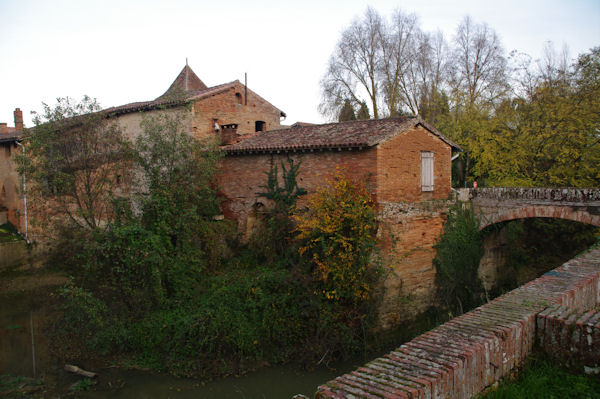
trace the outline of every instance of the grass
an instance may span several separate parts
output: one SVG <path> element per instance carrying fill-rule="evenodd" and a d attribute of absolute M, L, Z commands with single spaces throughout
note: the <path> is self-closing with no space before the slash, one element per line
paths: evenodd
<path fill-rule="evenodd" d="M 590 376 L 582 374 L 571 374 L 544 358 L 532 357 L 527 363 L 525 367 L 519 374 L 504 381 L 500 386 L 489 391 L 478 398 L 483 399 L 548 399 L 557 398 L 564 399 L 568 398 L 579 399 L 593 399 L 600 398 L 600 378 L 596 376 Z"/>
<path fill-rule="evenodd" d="M 0 242 L 9 242 L 21 240 L 22 238 L 18 233 L 16 228 L 11 224 L 10 223 L 7 223 L 0 225 Z"/>

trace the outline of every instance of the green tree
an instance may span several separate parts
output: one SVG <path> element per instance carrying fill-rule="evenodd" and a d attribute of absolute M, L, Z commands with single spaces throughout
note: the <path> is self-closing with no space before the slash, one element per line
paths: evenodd
<path fill-rule="evenodd" d="M 580 55 L 577 62 L 568 68 L 552 65 L 544 66 L 521 96 L 511 100 L 504 101 L 490 120 L 487 129 L 478 135 L 478 147 L 473 150 L 477 158 L 479 173 L 487 176 L 492 184 L 515 186 L 572 186 L 587 187 L 600 185 L 600 139 L 598 133 L 600 129 L 600 83 L 600 52 L 597 48 L 588 53 Z"/>
<path fill-rule="evenodd" d="M 436 281 L 439 297 L 454 314 L 460 314 L 473 308 L 482 302 L 483 287 L 478 275 L 479 263 L 484 251 L 478 220 L 476 218 L 472 207 L 466 207 L 459 203 L 450 208 L 441 238 L 434 246 L 437 252 L 434 261 L 436 269 Z"/>
<path fill-rule="evenodd" d="M 357 119 L 355 114 L 354 109 L 350 101 L 351 100 L 345 100 L 343 105 L 339 113 L 338 120 L 339 122 L 348 121 L 352 121 Z"/>
<path fill-rule="evenodd" d="M 364 101 L 360 103 L 360 108 L 357 114 L 357 120 L 366 120 L 370 119 L 370 117 L 369 110 L 367 105 Z"/>
<path fill-rule="evenodd" d="M 123 135 L 118 125 L 106 118 L 96 100 L 86 96 L 79 103 L 68 97 L 58 99 L 54 107 L 43 104 L 44 112 L 34 114 L 34 128 L 26 130 L 24 138 L 27 147 L 25 169 L 21 168 L 20 173 L 26 173 L 31 182 L 29 195 L 34 199 L 31 201 L 34 219 L 46 232 L 53 231 L 58 227 L 82 229 L 86 230 L 105 229 L 114 218 L 113 200 L 122 195 L 122 190 L 128 179 L 132 157 L 129 144 Z"/>

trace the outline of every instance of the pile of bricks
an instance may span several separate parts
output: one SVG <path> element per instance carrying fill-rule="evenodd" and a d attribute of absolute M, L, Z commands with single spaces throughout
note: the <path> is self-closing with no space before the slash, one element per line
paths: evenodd
<path fill-rule="evenodd" d="M 553 304 L 559 304 L 566 308 L 583 311 L 596 307 L 599 302 L 600 288 L 600 249 L 593 249 L 579 257 L 507 294 L 448 322 L 416 338 L 384 356 L 373 361 L 354 371 L 336 378 L 318 388 L 316 398 L 465 398 L 473 396 L 510 373 L 516 367 L 523 363 L 533 349 L 536 338 L 536 316 Z"/>

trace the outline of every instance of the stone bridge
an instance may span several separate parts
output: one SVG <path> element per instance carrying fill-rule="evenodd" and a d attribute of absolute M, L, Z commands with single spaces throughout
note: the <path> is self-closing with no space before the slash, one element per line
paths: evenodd
<path fill-rule="evenodd" d="M 532 218 L 540 217 L 545 218 L 556 218 L 572 220 L 600 227 L 600 188 L 479 188 L 477 189 L 459 189 L 459 200 L 464 201 L 471 200 L 481 221 L 480 225 L 481 229 L 494 224 L 515 219 Z"/>

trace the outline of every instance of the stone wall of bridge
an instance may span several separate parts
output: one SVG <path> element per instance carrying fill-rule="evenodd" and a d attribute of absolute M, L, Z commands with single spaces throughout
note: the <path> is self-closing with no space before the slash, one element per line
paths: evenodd
<path fill-rule="evenodd" d="M 481 229 L 493 224 L 511 220 L 537 217 L 567 219 L 592 225 L 600 226 L 600 188 L 479 188 L 477 189 L 459 189 L 459 200 L 465 201 L 471 200 L 481 220 Z"/>

